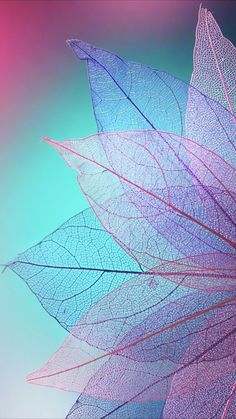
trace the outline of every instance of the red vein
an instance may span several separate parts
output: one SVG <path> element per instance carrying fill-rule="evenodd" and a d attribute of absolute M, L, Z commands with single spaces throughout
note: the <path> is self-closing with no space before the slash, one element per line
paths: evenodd
<path fill-rule="evenodd" d="M 236 384 L 235 382 L 232 388 L 231 392 L 226 403 L 221 419 L 226 419 L 227 417 L 227 413 L 229 409 L 230 405 L 232 401 L 232 399 L 236 390 Z"/>
<path fill-rule="evenodd" d="M 128 349 L 149 339 L 159 334 L 174 328 L 188 321 L 207 313 L 217 308 L 222 307 L 226 304 L 236 301 L 236 297 L 232 297 L 232 298 L 224 300 L 218 303 L 198 312 L 179 320 L 169 325 L 155 331 L 131 343 L 119 348 L 113 350 L 97 357 L 78 365 L 53 373 L 41 376 L 27 379 L 29 382 L 51 377 L 59 375 L 80 368 L 98 361 L 107 357 Z"/>
<path fill-rule="evenodd" d="M 198 220 L 189 214 L 183 211 L 170 203 L 167 202 L 152 192 L 142 187 L 130 180 L 126 178 L 120 174 L 98 162 L 97 162 L 90 158 L 84 156 L 61 143 L 52 140 L 48 138 L 43 139 L 57 148 L 62 148 L 77 156 L 98 166 L 108 171 L 122 180 L 137 188 L 158 200 L 169 207 L 174 211 L 183 216 L 187 218 L 191 221 L 197 224 L 201 227 L 213 234 L 221 239 L 229 245 L 234 248 L 236 248 L 236 243 L 225 237 L 220 233 Z"/>

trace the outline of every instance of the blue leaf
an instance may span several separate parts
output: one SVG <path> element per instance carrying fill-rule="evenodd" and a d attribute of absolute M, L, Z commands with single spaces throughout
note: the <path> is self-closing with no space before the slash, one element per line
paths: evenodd
<path fill-rule="evenodd" d="M 39 243 L 18 256 L 18 257 L 7 265 L 24 280 L 50 315 L 54 317 L 65 329 L 70 330 L 77 323 L 79 318 L 99 299 L 131 277 L 136 275 L 142 271 L 141 267 L 129 257 L 107 232 L 103 229 L 91 210 L 87 209 L 69 220 Z"/>

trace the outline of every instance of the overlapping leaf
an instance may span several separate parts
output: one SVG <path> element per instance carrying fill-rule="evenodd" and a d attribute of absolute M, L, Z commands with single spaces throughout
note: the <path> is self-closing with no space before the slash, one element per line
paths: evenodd
<path fill-rule="evenodd" d="M 208 152 L 208 158 L 206 147 L 203 151 L 195 142 L 195 153 L 198 146 L 197 155 L 198 159 L 194 157 L 194 166 L 198 165 L 199 158 L 202 150 L 204 154 L 204 160 L 200 165 L 198 172 L 199 181 L 202 182 L 205 176 L 204 164 L 211 170 L 210 165 L 214 165 L 214 172 L 218 172 L 225 182 L 225 186 L 229 191 L 234 185 L 232 175 L 228 170 L 229 166 L 223 162 L 222 157 L 231 164 L 235 158 L 235 153 L 232 152 L 232 144 L 235 139 L 235 132 L 234 123 L 228 112 L 219 105 L 185 83 L 168 74 L 158 71 L 137 63 L 133 63 L 120 58 L 115 55 L 77 40 L 68 42 L 79 58 L 87 60 L 89 68 L 90 81 L 96 119 L 100 130 L 137 128 L 141 129 L 157 127 L 181 134 L 185 132 L 185 119 L 187 110 L 187 132 L 196 136 L 199 145 L 206 144 L 213 145 Z M 50 312 L 58 317 L 58 305 L 50 302 L 50 294 L 48 303 L 44 304 L 45 308 L 48 306 Z M 32 265 L 28 264 L 24 270 L 20 270 L 23 277 L 30 278 Z M 195 102 L 190 110 L 190 93 L 195 94 Z M 213 256 L 214 262 L 222 266 L 225 261 Z M 209 169 L 207 186 L 213 187 L 212 177 L 209 181 Z M 219 159 L 215 161 L 216 157 L 214 150 L 219 151 Z M 206 122 L 202 124 L 201 115 L 205 115 Z M 51 281 L 50 287 L 52 295 L 55 291 Z M 173 272 L 173 265 L 164 269 Z M 173 257 L 178 255 L 178 251 L 174 250 Z M 154 239 L 153 246 L 160 245 Z M 189 159 L 189 166 L 192 171 L 191 159 Z M 221 189 L 221 185 L 217 181 L 217 188 Z M 188 277 L 193 287 L 192 278 Z M 62 267 L 66 268 L 67 260 Z M 166 252 L 172 253 L 172 248 Z M 42 294 L 39 299 L 45 299 Z M 193 259 L 186 264 L 193 263 Z M 77 221 L 79 229 L 79 216 Z M 28 262 L 34 262 L 28 258 Z M 194 124 L 189 123 L 193 120 Z M 75 324 L 74 320 L 71 325 Z"/>
<path fill-rule="evenodd" d="M 146 418 L 151 419 L 156 419 L 161 417 L 163 406 L 163 401 L 154 401 L 146 403 L 129 403 L 121 407 L 119 402 L 101 399 L 97 399 L 81 395 L 77 400 L 75 404 L 74 404 L 66 418 L 67 419 L 85 419 L 89 418 L 98 419 L 109 417 L 115 419 L 142 419 Z"/>
<path fill-rule="evenodd" d="M 209 410 L 212 418 L 233 419 L 235 407 L 235 356 L 236 324 L 235 279 L 236 234 L 235 145 L 236 129 L 234 112 L 235 102 L 234 78 L 235 48 L 222 34 L 212 15 L 200 7 L 194 55 L 194 72 L 189 85 L 166 73 L 129 61 L 80 41 L 68 41 L 78 58 L 87 61 L 95 116 L 100 134 L 84 139 L 57 143 L 48 139 L 71 167 L 77 170 L 79 183 L 101 223 L 97 222 L 90 210 L 70 220 L 36 246 L 23 254 L 8 266 L 24 278 L 45 307 L 71 334 L 44 367 L 29 376 L 29 382 L 79 392 L 80 396 L 68 415 L 68 419 L 89 418 L 167 418 L 207 419 Z"/>
<path fill-rule="evenodd" d="M 12 262 L 7 265 L 21 277 L 25 280 L 27 284 L 37 297 L 42 305 L 50 315 L 56 318 L 63 327 L 69 330 L 76 325 L 80 317 L 98 300 L 130 277 L 142 272 L 141 267 L 125 253 L 122 249 L 102 227 L 91 210 L 88 209 L 73 217 L 35 246 L 20 255 Z"/>
<path fill-rule="evenodd" d="M 234 169 L 216 155 L 213 163 L 209 165 L 209 150 L 201 154 L 199 144 L 185 139 L 180 145 L 180 138 L 171 134 L 154 131 L 130 131 L 132 132 L 102 133 L 85 139 L 68 141 L 58 143 L 48 140 L 59 152 L 68 164 L 79 172 L 78 180 L 82 189 L 103 225 L 126 250 L 143 266 L 149 269 L 163 267 L 164 260 L 171 262 L 172 269 L 179 267 L 175 259 L 185 258 L 183 264 L 192 271 L 194 264 L 199 264 L 200 273 L 213 273 L 211 288 L 216 276 L 217 288 L 220 280 L 219 271 L 223 269 L 221 278 L 226 289 L 235 287 L 235 193 L 230 185 L 235 177 Z M 227 171 L 222 179 L 217 172 L 218 162 L 222 162 L 221 170 L 227 164 Z M 188 168 L 189 154 L 192 160 L 197 159 L 196 173 Z M 210 284 L 206 281 L 206 287 Z"/>
<path fill-rule="evenodd" d="M 98 48 L 79 40 L 72 40 L 68 42 L 78 59 L 87 61 L 94 112 L 99 132 L 129 130 L 152 129 L 170 132 L 182 136 L 186 136 L 194 139 L 201 145 L 205 146 L 236 166 L 235 142 L 236 137 L 234 116 L 218 102 L 212 99 L 192 86 L 167 73 L 121 58 L 116 55 Z M 227 56 L 227 61 L 231 59 Z"/>
<path fill-rule="evenodd" d="M 186 373 L 187 381 L 181 380 L 182 386 L 178 386 L 176 391 L 172 388 L 173 395 L 169 394 L 170 399 L 191 393 L 193 386 L 200 391 L 225 376 L 232 373 L 234 369 L 233 361 L 235 344 L 235 297 L 229 294 L 204 293 L 194 292 L 175 300 L 171 296 L 167 297 L 164 304 L 134 327 L 128 315 L 124 329 L 119 325 L 119 335 L 113 337 L 112 344 L 115 348 L 107 352 L 90 345 L 78 337 L 79 324 L 62 346 L 42 369 L 32 374 L 29 378 L 30 382 L 43 385 L 48 385 L 82 393 L 83 396 L 121 402 L 114 408 L 114 412 L 122 408 L 130 402 L 144 402 L 161 399 L 165 400 L 169 392 L 173 376 L 180 375 L 180 381 Z M 108 334 L 116 325 L 116 318 L 106 324 Z M 102 332 L 97 339 L 106 345 L 106 335 Z M 126 288 L 126 296 L 132 300 L 132 289 Z M 211 372 L 207 380 L 202 378 L 209 367 Z M 97 305 L 97 314 L 103 313 L 103 306 Z M 196 380 L 195 376 L 200 370 L 201 380 Z M 87 325 L 89 337 L 91 333 L 91 325 Z M 118 299 L 120 292 L 114 291 Z M 115 300 L 114 294 L 110 301 Z M 225 296 L 230 297 L 222 300 Z"/>
<path fill-rule="evenodd" d="M 235 419 L 235 395 L 232 391 L 234 388 L 234 384 L 236 377 L 235 371 L 234 373 L 226 374 L 216 380 L 206 387 L 200 389 L 196 388 L 192 393 L 175 397 L 176 398 L 167 399 L 165 406 L 163 417 L 166 418 L 173 418 L 173 411 L 176 417 L 186 417 L 190 419 L 194 419 L 196 418 L 203 419 L 207 418 L 211 419 L 215 418 L 230 419 Z M 208 369 L 205 369 L 204 373 L 207 377 L 212 372 Z M 208 364 L 211 369 L 212 365 Z M 175 382 L 175 378 L 174 376 L 173 382 Z M 199 378 L 195 376 L 196 380 Z M 202 369 L 201 373 L 203 373 Z"/>

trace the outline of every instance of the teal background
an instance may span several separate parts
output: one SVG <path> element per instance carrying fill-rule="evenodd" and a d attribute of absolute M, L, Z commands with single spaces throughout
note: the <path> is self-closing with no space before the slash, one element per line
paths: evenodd
<path fill-rule="evenodd" d="M 64 163 L 54 150 L 39 140 L 45 135 L 57 140 L 86 136 L 96 132 L 87 80 L 85 64 L 78 61 L 65 44 L 67 38 L 79 38 L 116 53 L 129 59 L 163 69 L 185 80 L 190 80 L 192 68 L 192 56 L 199 1 L 7 1 L 0 1 L 0 44 L 1 64 L 0 73 L 1 139 L 1 205 L 0 210 L 1 260 L 3 264 L 40 240 L 77 212 L 87 207 L 87 203 L 78 188 L 75 175 Z M 41 365 L 58 346 L 66 335 L 65 331 L 46 313 L 24 283 L 7 269 L 1 277 L 0 290 L 1 343 L 0 348 L 0 419 L 17 418 L 64 418 L 77 396 L 52 389 L 29 385 L 24 379 L 27 374 Z M 201 3 L 211 10 L 226 36 L 235 42 L 235 1 L 205 1 Z"/>

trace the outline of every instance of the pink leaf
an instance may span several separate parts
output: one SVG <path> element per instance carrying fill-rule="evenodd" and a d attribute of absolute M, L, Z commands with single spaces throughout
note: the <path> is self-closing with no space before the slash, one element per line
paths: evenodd
<path fill-rule="evenodd" d="M 191 315 L 183 316 L 172 323 L 173 315 L 178 307 L 178 301 L 166 305 L 170 316 L 163 312 L 163 319 L 160 311 L 160 318 L 163 322 L 163 327 L 157 329 L 150 333 L 143 334 L 139 337 L 131 333 L 125 344 L 114 339 L 115 349 L 107 352 L 97 349 L 75 337 L 76 330 L 66 339 L 64 343 L 43 368 L 31 374 L 28 379 L 32 383 L 60 388 L 81 393 L 87 396 L 119 401 L 123 403 L 165 399 L 170 389 L 171 380 L 175 374 L 183 374 L 197 364 L 204 364 L 207 360 L 217 366 L 221 358 L 225 358 L 228 366 L 227 370 L 219 369 L 208 381 L 207 386 L 223 375 L 232 371 L 233 366 L 227 363 L 227 359 L 233 355 L 233 337 L 235 340 L 235 328 L 233 322 L 233 316 L 235 316 L 235 297 L 232 297 L 200 310 L 193 311 Z M 186 355 L 180 357 L 185 347 L 184 342 L 193 339 L 193 343 L 189 345 L 190 350 L 186 351 Z M 149 356 L 150 344 L 157 348 L 155 358 Z M 199 388 L 205 387 L 205 383 L 200 383 Z M 171 350 L 171 346 L 175 347 L 177 352 Z M 192 299 L 189 299 L 191 309 Z M 223 322 L 226 327 L 221 327 Z M 197 327 L 196 332 L 192 329 Z M 147 343 L 148 347 L 142 346 Z M 153 328 L 155 323 L 151 322 Z"/>
<path fill-rule="evenodd" d="M 233 183 L 235 171 L 228 163 L 211 151 L 201 147 L 195 141 L 181 138 L 172 134 L 155 131 L 130 131 L 118 133 L 103 133 L 84 139 L 67 141 L 60 143 L 48 140 L 59 152 L 69 165 L 79 172 L 78 180 L 91 205 L 105 228 L 138 262 L 149 269 L 161 267 L 168 272 L 177 268 L 176 260 L 183 258 L 185 267 L 194 265 L 206 269 L 215 270 L 220 269 L 219 260 L 228 270 L 229 278 L 222 277 L 223 284 L 232 284 L 230 270 L 234 283 L 235 246 L 235 193 Z M 172 262 L 167 270 L 166 263 Z M 179 270 L 183 275 L 183 265 Z M 189 168 L 189 155 L 192 163 Z M 221 286 L 217 278 L 217 286 Z M 213 282 L 208 286 L 213 287 Z"/>
<path fill-rule="evenodd" d="M 234 77 L 236 65 L 236 50 L 233 44 L 227 39 L 223 35 L 217 23 L 211 13 L 207 9 L 200 7 L 198 21 L 196 32 L 196 39 L 194 51 L 194 70 L 192 75 L 191 84 L 207 96 L 215 100 L 230 111 L 234 116 L 236 109 L 236 100 L 235 77 Z"/>

